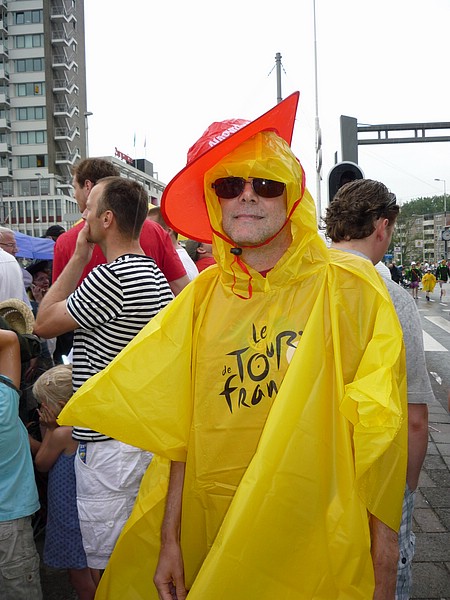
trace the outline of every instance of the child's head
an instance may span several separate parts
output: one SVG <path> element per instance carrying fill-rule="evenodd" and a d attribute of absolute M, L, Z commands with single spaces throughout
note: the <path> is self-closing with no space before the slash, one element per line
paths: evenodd
<path fill-rule="evenodd" d="M 33 385 L 33 394 L 39 403 L 43 402 L 57 410 L 59 412 L 64 404 L 69 400 L 73 393 L 72 382 L 72 365 L 58 365 L 44 372 Z"/>

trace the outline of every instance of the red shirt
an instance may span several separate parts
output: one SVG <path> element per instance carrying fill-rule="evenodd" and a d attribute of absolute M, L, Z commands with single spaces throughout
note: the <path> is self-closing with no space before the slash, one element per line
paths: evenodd
<path fill-rule="evenodd" d="M 140 238 L 140 244 L 145 254 L 152 257 L 169 282 L 176 280 L 186 275 L 185 269 L 173 245 L 169 235 L 160 225 L 149 219 L 145 219 Z M 52 277 L 53 282 L 57 279 L 73 254 L 75 250 L 76 243 L 79 232 L 84 227 L 84 220 L 58 237 L 54 249 Z M 79 284 L 95 266 L 106 263 L 107 261 L 99 246 L 95 245 L 92 257 L 83 272 Z"/>
<path fill-rule="evenodd" d="M 203 270 L 212 265 L 217 263 L 213 257 L 206 257 L 204 258 L 198 259 L 195 263 L 199 272 L 203 271 Z"/>

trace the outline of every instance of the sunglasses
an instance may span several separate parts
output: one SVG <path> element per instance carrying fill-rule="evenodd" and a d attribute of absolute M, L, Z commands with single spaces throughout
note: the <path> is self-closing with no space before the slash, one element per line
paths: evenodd
<path fill-rule="evenodd" d="M 241 177 L 232 177 L 218 178 L 211 186 L 215 191 L 216 195 L 220 198 L 225 199 L 231 199 L 237 197 L 244 191 L 245 185 L 247 182 L 251 184 L 254 191 L 257 195 L 266 198 L 274 198 L 282 195 L 286 187 L 285 183 L 268 179 L 260 178 L 253 178 L 250 182 Z"/>

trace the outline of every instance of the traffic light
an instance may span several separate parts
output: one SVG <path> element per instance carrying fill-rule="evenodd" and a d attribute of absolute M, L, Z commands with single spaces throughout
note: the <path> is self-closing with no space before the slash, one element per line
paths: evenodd
<path fill-rule="evenodd" d="M 345 184 L 355 180 L 364 178 L 364 174 L 361 168 L 355 163 L 348 161 L 336 163 L 330 171 L 328 177 L 329 203 L 330 203 L 339 189 Z"/>

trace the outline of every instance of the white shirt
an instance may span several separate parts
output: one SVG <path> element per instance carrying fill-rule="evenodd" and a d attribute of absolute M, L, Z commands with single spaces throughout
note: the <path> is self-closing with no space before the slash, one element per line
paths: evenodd
<path fill-rule="evenodd" d="M 182 246 L 178 246 L 176 250 L 184 266 L 189 279 L 191 282 L 199 273 L 194 261 L 190 257 L 186 250 Z"/>
<path fill-rule="evenodd" d="M 0 250 L 0 301 L 8 300 L 14 298 L 21 300 L 24 300 L 24 284 L 21 269 L 14 256 L 1 249 Z"/>

